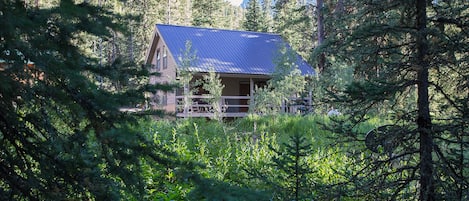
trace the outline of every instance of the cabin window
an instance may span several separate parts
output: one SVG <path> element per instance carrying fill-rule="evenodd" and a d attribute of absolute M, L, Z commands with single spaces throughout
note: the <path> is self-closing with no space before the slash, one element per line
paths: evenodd
<path fill-rule="evenodd" d="M 167 105 L 167 101 L 168 97 L 167 99 L 167 93 L 165 92 L 162 98 L 162 105 L 165 106 Z"/>
<path fill-rule="evenodd" d="M 163 69 L 167 69 L 168 65 L 167 56 L 167 48 L 164 48 L 163 51 Z"/>
<path fill-rule="evenodd" d="M 156 65 L 156 70 L 159 71 L 160 69 L 160 64 L 161 56 L 160 49 L 157 49 L 157 51 L 156 58 L 157 56 Z"/>

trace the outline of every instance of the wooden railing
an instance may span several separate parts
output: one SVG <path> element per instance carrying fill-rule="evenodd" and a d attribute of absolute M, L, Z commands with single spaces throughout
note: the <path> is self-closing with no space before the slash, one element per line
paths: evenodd
<path fill-rule="evenodd" d="M 251 96 L 221 96 L 220 101 L 218 101 L 218 112 L 210 103 L 211 95 L 193 95 L 191 96 L 176 96 L 176 115 L 179 117 L 211 117 L 217 112 L 223 117 L 242 117 L 246 116 L 249 109 L 249 103 L 251 100 Z M 187 102 L 187 104 L 183 103 Z"/>
<path fill-rule="evenodd" d="M 251 100 L 251 96 L 221 96 L 220 100 L 218 103 L 218 107 L 214 108 L 212 104 L 210 104 L 211 95 L 194 95 L 190 96 L 176 96 L 176 116 L 181 117 L 213 117 L 217 111 L 221 117 L 243 117 L 247 116 L 249 109 Z M 290 104 L 284 104 L 282 107 L 281 112 L 293 114 L 303 114 L 311 112 L 311 106 L 308 106 L 306 102 L 299 101 L 291 101 Z M 185 98 L 188 104 L 184 105 L 184 100 Z"/>

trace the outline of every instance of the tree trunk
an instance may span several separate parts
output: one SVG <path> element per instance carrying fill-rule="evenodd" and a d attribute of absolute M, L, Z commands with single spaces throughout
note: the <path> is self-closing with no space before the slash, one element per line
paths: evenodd
<path fill-rule="evenodd" d="M 317 22 L 318 42 L 318 47 L 322 45 L 325 38 L 324 30 L 323 9 L 323 4 L 324 4 L 323 0 L 317 0 Z M 325 55 L 324 53 L 320 53 L 318 60 L 318 69 L 319 73 L 322 73 L 324 71 L 325 65 Z"/>
<path fill-rule="evenodd" d="M 416 40 L 417 54 L 417 63 L 418 71 L 417 69 L 418 92 L 418 112 L 417 123 L 420 141 L 420 176 L 419 180 L 420 186 L 420 201 L 431 201 L 435 200 L 434 192 L 433 171 L 433 163 L 432 159 L 433 147 L 432 124 L 430 115 L 429 104 L 429 94 L 428 90 L 429 86 L 429 63 L 426 57 L 428 53 L 427 29 L 426 4 L 426 0 L 416 0 L 417 22 L 417 31 L 418 31 Z"/>
<path fill-rule="evenodd" d="M 133 31 L 133 25 L 130 25 L 130 33 L 128 39 L 129 56 L 129 60 L 132 62 L 134 62 L 134 48 L 133 33 L 134 29 Z"/>
<path fill-rule="evenodd" d="M 171 24 L 171 4 L 170 0 L 168 0 L 167 3 L 167 11 L 166 9 L 167 13 L 167 19 L 166 24 Z"/>

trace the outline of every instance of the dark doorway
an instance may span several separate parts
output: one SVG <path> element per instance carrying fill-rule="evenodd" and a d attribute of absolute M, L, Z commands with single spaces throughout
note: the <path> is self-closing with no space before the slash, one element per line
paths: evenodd
<path fill-rule="evenodd" d="M 249 96 L 250 94 L 250 86 L 249 82 L 245 83 L 246 82 L 241 82 L 240 85 L 239 92 L 239 96 Z M 248 101 L 247 99 L 244 99 L 240 100 L 240 105 L 248 105 Z M 239 112 L 248 112 L 249 107 L 240 107 Z"/>

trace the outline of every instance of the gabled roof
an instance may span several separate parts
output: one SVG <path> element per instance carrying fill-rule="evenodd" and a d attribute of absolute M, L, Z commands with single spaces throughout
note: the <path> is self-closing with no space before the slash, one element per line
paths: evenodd
<path fill-rule="evenodd" d="M 191 41 L 192 45 L 192 50 L 195 51 L 197 58 L 193 65 L 189 70 L 196 72 L 207 72 L 212 68 L 219 73 L 270 75 L 274 72 L 275 64 L 275 59 L 280 55 L 279 48 L 285 44 L 280 35 L 276 34 L 242 31 L 226 30 L 218 29 L 180 26 L 157 24 L 155 27 L 179 66 L 181 66 L 179 57 L 183 56 L 185 49 L 186 41 Z M 303 75 L 314 74 L 313 68 L 306 63 L 298 54 L 298 59 L 297 64 Z"/>

